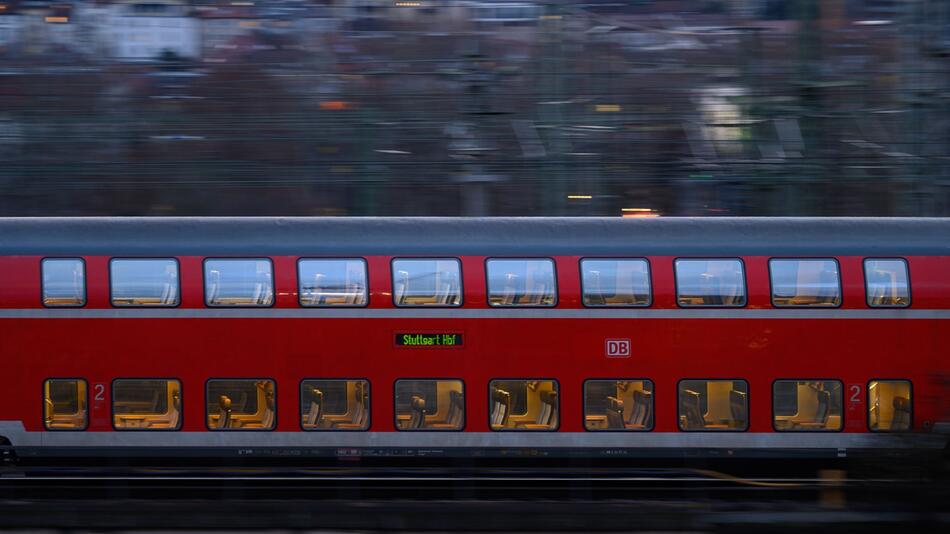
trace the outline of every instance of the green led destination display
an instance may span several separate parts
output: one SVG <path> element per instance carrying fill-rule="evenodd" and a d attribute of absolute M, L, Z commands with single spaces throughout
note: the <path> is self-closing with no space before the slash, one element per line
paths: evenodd
<path fill-rule="evenodd" d="M 463 335 L 460 333 L 395 333 L 395 345 L 399 347 L 427 348 L 448 347 L 459 347 L 463 346 Z"/>

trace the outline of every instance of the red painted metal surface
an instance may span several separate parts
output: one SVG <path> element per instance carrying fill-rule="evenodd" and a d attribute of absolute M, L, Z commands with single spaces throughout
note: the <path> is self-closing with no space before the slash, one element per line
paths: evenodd
<path fill-rule="evenodd" d="M 913 380 L 914 426 L 919 431 L 947 418 L 946 371 L 947 321 L 936 317 L 907 319 L 823 318 L 819 309 L 813 318 L 578 318 L 170 318 L 81 318 L 83 310 L 76 310 L 76 318 L 0 318 L 4 387 L 0 392 L 0 420 L 22 420 L 29 431 L 42 431 L 42 382 L 49 377 L 83 377 L 90 383 L 90 431 L 111 431 L 110 385 L 114 378 L 176 377 L 183 383 L 183 431 L 205 431 L 204 381 L 214 377 L 267 377 L 277 380 L 277 431 L 299 431 L 299 380 L 306 378 L 364 377 L 372 382 L 372 431 L 393 432 L 393 381 L 407 377 L 458 377 L 466 386 L 466 431 L 488 432 L 488 382 L 498 377 L 556 378 L 560 386 L 560 431 L 583 432 L 582 385 L 587 378 L 647 378 L 654 382 L 656 432 L 677 432 L 677 381 L 686 378 L 739 378 L 749 381 L 750 432 L 772 432 L 772 381 L 781 378 L 835 378 L 845 386 L 845 432 L 866 432 L 866 384 L 872 377 Z M 40 257 L 0 257 L 0 309 L 40 309 Z M 950 257 L 910 257 L 912 310 L 946 310 L 950 305 Z M 393 347 L 393 332 L 464 332 L 465 346 L 459 349 L 414 349 Z M 839 257 L 843 296 L 842 310 L 866 310 L 861 257 Z M 767 257 L 745 257 L 749 310 L 771 310 Z M 651 309 L 677 310 L 674 292 L 673 257 L 650 257 L 654 298 Z M 108 257 L 85 257 L 88 301 L 84 310 L 109 308 Z M 202 257 L 180 257 L 181 308 L 203 309 Z M 577 257 L 556 257 L 560 309 L 582 310 Z M 274 257 L 276 309 L 297 309 L 296 257 Z M 370 309 L 392 309 L 390 257 L 369 257 Z M 486 309 L 484 257 L 463 257 L 464 309 Z M 605 358 L 604 341 L 615 338 L 631 339 L 630 358 Z M 861 388 L 856 402 L 850 402 L 854 386 Z M 95 398 L 98 384 L 105 386 L 101 398 Z"/>

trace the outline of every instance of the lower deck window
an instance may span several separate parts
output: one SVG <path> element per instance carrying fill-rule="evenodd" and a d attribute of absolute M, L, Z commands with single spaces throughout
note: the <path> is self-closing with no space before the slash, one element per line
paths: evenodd
<path fill-rule="evenodd" d="M 85 380 L 79 379 L 49 379 L 44 382 L 44 423 L 46 428 L 50 430 L 82 430 L 86 428 L 88 421 L 88 411 L 87 384 Z"/>
<path fill-rule="evenodd" d="M 395 385 L 395 405 L 396 426 L 398 430 L 461 430 L 464 425 L 464 387 L 462 381 L 453 379 L 431 380 L 398 380 Z"/>
<path fill-rule="evenodd" d="M 207 425 L 209 429 L 218 430 L 270 430 L 275 427 L 276 415 L 275 383 L 271 380 L 263 379 L 212 379 L 207 382 L 206 397 Z"/>
<path fill-rule="evenodd" d="M 585 427 L 588 431 L 611 430 L 632 431 L 653 429 L 653 385 L 651 381 L 641 380 L 618 379 L 616 380 L 587 380 L 584 385 Z"/>
<path fill-rule="evenodd" d="M 684 380 L 679 382 L 679 427 L 685 431 L 707 430 L 716 431 L 745 431 L 748 427 L 748 383 L 742 380 Z"/>
<path fill-rule="evenodd" d="M 490 413 L 490 426 L 492 430 L 557 430 L 559 420 L 558 385 L 554 380 L 532 379 L 522 380 L 492 380 L 489 385 Z M 519 410 L 515 398 L 515 392 L 523 392 L 523 411 Z"/>
<path fill-rule="evenodd" d="M 122 379 L 114 381 L 112 394 L 113 410 L 113 422 L 116 429 L 125 430 L 176 430 L 180 427 L 181 415 L 181 383 L 177 380 Z"/>
<path fill-rule="evenodd" d="M 868 396 L 869 426 L 872 431 L 906 431 L 912 428 L 911 382 L 904 380 L 872 380 L 868 386 Z"/>
<path fill-rule="evenodd" d="M 365 380 L 304 380 L 301 384 L 301 425 L 304 430 L 365 430 L 369 428 L 370 407 L 369 382 Z"/>
<path fill-rule="evenodd" d="M 842 383 L 838 381 L 792 380 L 777 380 L 773 386 L 773 415 L 775 429 L 781 431 L 838 431 L 843 427 L 842 406 Z"/>

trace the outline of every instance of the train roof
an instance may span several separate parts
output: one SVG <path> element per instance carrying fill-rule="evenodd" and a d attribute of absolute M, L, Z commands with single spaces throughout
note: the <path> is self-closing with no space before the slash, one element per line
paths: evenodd
<path fill-rule="evenodd" d="M 695 256 L 744 255 L 950 255 L 950 218 L 574 218 L 400 218 L 392 217 L 341 218 L 267 217 L 85 217 L 81 218 L 0 218 L 0 255 L 323 255 L 493 255 L 516 256 L 559 255 L 691 255 Z"/>

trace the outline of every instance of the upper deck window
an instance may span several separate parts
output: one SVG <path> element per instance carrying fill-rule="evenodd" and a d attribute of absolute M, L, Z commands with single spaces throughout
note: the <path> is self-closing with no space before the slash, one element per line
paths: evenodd
<path fill-rule="evenodd" d="M 553 259 L 489 259 L 486 263 L 488 283 L 488 297 L 490 305 L 502 307 L 513 306 L 555 306 L 557 292 Z"/>
<path fill-rule="evenodd" d="M 114 259 L 110 262 L 111 296 L 113 306 L 176 306 L 179 302 L 179 286 L 178 263 L 176 259 Z"/>
<path fill-rule="evenodd" d="M 298 270 L 300 305 L 305 306 L 364 306 L 368 303 L 366 262 L 362 259 L 301 259 L 298 263 Z"/>
<path fill-rule="evenodd" d="M 584 305 L 592 307 L 609 306 L 649 306 L 651 302 L 651 289 L 649 265 L 647 261 L 642 259 L 585 259 L 580 261 L 582 280 Z"/>
<path fill-rule="evenodd" d="M 273 276 L 272 265 L 269 259 L 207 259 L 204 265 L 206 305 L 211 306 L 271 306 L 274 301 Z"/>
<path fill-rule="evenodd" d="M 768 262 L 772 289 L 772 301 L 774 306 L 787 307 L 803 306 L 808 307 L 835 307 L 841 304 L 840 278 L 837 261 L 830 259 L 773 259 Z"/>
<path fill-rule="evenodd" d="M 743 264 L 739 259 L 676 259 L 675 264 L 675 275 L 677 291 L 677 302 L 679 306 L 689 307 L 694 306 L 730 306 L 740 307 L 746 305 L 746 291 Z"/>
<path fill-rule="evenodd" d="M 86 299 L 84 261 L 78 258 L 46 258 L 41 263 L 43 299 L 43 305 L 48 306 L 84 306 Z"/>
<path fill-rule="evenodd" d="M 460 306 L 462 301 L 461 268 L 459 259 L 397 259 L 392 261 L 393 289 L 394 304 L 398 306 Z"/>
<path fill-rule="evenodd" d="M 903 259 L 897 258 L 893 259 L 864 259 L 864 266 L 867 300 L 868 306 L 875 307 L 906 307 L 910 305 L 910 292 L 907 262 Z"/>

